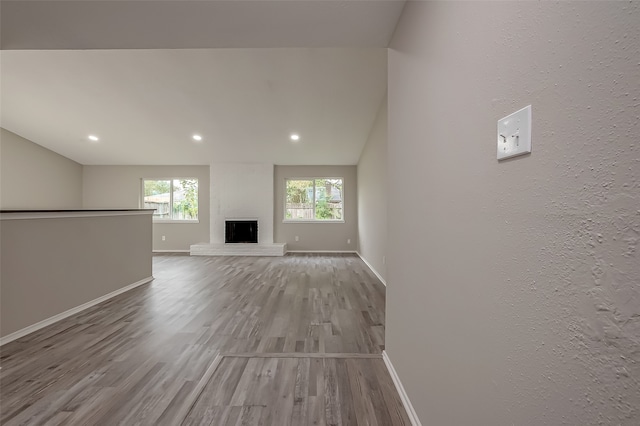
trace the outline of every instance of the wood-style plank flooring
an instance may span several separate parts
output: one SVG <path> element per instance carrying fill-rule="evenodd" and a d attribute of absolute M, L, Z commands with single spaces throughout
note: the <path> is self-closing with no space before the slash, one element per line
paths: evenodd
<path fill-rule="evenodd" d="M 384 347 L 384 287 L 356 255 L 289 255 L 281 258 L 253 257 L 198 257 L 154 256 L 154 281 L 109 300 L 0 348 L 0 425 L 73 424 L 134 424 L 293 425 L 410 424 L 379 355 Z"/>
<path fill-rule="evenodd" d="M 183 425 L 353 425 L 410 425 L 393 384 L 386 371 L 382 359 L 336 358 L 255 358 L 226 356 L 223 360 L 191 409 Z"/>

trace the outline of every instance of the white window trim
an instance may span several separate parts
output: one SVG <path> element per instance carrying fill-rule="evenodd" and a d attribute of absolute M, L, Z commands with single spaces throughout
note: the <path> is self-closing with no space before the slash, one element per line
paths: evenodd
<path fill-rule="evenodd" d="M 309 224 L 310 223 L 317 224 L 321 223 L 334 224 L 345 223 L 345 206 L 346 202 L 345 189 L 345 178 L 338 176 L 325 176 L 323 177 L 285 177 L 283 184 L 284 189 L 283 200 L 283 214 L 284 218 L 281 222 L 290 224 L 293 223 L 301 224 L 305 223 Z M 316 219 L 308 220 L 310 219 L 299 220 L 286 218 L 287 205 L 287 181 L 292 180 L 312 180 L 314 184 L 313 198 L 314 214 L 315 217 L 315 181 L 318 179 L 338 179 L 342 180 L 342 200 L 343 204 L 342 211 L 342 219 Z"/>
<path fill-rule="evenodd" d="M 192 220 L 171 219 L 161 218 L 157 218 L 152 214 L 152 223 L 173 224 L 196 224 L 200 222 L 200 179 L 196 177 L 187 177 L 181 176 L 179 177 L 145 177 L 140 179 L 140 191 L 139 204 L 140 208 L 144 208 L 144 189 L 145 191 L 144 182 L 147 180 L 165 180 L 170 181 L 170 195 L 169 193 L 171 210 L 173 212 L 173 180 L 198 180 L 198 186 L 197 196 L 198 200 L 198 220 Z"/>

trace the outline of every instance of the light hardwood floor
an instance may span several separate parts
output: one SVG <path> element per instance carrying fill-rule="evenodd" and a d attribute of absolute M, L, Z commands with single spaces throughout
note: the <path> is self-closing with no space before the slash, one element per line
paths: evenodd
<path fill-rule="evenodd" d="M 384 287 L 356 255 L 291 255 L 279 258 L 245 257 L 154 256 L 154 281 L 0 348 L 0 424 L 118 424 L 307 425 L 401 425 L 410 424 L 379 353 L 384 347 Z"/>

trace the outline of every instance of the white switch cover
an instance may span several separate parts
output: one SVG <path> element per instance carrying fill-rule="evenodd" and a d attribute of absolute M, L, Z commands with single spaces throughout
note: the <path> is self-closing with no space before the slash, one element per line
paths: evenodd
<path fill-rule="evenodd" d="M 497 124 L 497 159 L 501 160 L 524 154 L 531 153 L 531 104 L 514 113 L 499 120 Z"/>

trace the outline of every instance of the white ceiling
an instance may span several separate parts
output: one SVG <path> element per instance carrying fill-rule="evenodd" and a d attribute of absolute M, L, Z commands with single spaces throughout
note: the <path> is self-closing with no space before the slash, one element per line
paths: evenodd
<path fill-rule="evenodd" d="M 45 1 L 23 0 L 14 1 L 2 0 L 0 21 L 2 34 L 0 40 L 2 49 L 50 49 L 211 48 L 302 47 L 387 47 L 404 5 L 404 0 L 199 0 L 139 0 L 75 1 L 55 0 Z"/>
<path fill-rule="evenodd" d="M 386 90 L 386 49 L 404 4 L 402 0 L 194 1 L 1 1 L 1 126 L 83 164 L 208 164 L 212 162 L 268 162 L 278 164 L 356 164 Z M 297 144 L 289 141 L 290 132 L 299 132 L 302 139 Z M 205 137 L 199 145 L 190 139 L 194 131 Z M 89 133 L 100 136 L 98 144 L 87 141 Z"/>
<path fill-rule="evenodd" d="M 204 49 L 148 50 L 2 51 L 0 68 L 2 76 L 1 126 L 82 164 L 208 164 L 212 162 L 268 162 L 276 164 L 356 164 L 386 90 L 386 50 L 378 48 L 364 49 Z M 298 132 L 302 139 L 294 144 L 289 138 L 291 132 Z M 193 133 L 201 134 L 205 140 L 196 144 L 191 138 Z M 87 140 L 89 133 L 101 137 L 97 144 Z"/>

